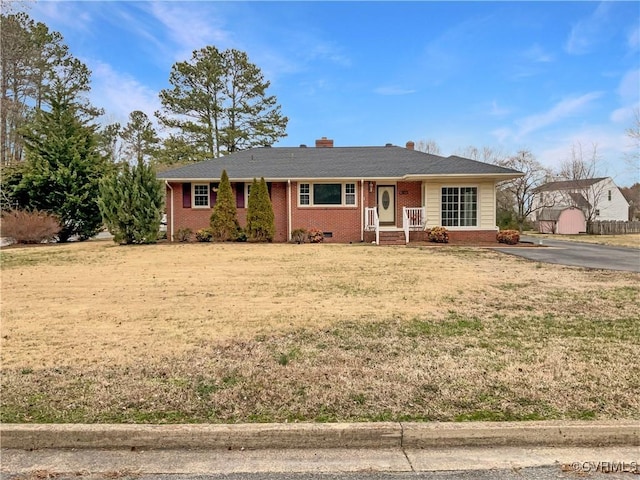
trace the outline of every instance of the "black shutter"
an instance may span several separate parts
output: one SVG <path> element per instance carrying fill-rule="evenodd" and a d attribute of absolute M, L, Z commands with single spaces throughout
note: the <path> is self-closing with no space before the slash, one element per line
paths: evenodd
<path fill-rule="evenodd" d="M 243 182 L 238 182 L 235 184 L 236 194 L 236 207 L 239 208 L 244 208 L 245 206 L 245 183 Z"/>

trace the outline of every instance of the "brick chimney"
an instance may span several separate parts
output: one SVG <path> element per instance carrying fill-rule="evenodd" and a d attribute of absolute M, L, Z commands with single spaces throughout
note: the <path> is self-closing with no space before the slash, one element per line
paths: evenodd
<path fill-rule="evenodd" d="M 318 148 L 332 148 L 334 143 L 335 142 L 331 139 L 327 139 L 327 137 L 322 137 L 321 139 L 317 139 L 315 142 L 315 147 Z"/>
<path fill-rule="evenodd" d="M 414 150 L 415 146 L 415 143 L 413 141 L 410 141 L 406 142 L 406 149 L 409 150 Z"/>

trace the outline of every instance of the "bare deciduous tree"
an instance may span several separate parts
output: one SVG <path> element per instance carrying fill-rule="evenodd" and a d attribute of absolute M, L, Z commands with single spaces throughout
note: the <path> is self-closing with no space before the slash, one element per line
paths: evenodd
<path fill-rule="evenodd" d="M 502 196 L 514 202 L 515 217 L 519 230 L 522 231 L 528 217 L 534 213 L 545 208 L 550 208 L 554 205 L 549 202 L 539 201 L 536 189 L 548 179 L 550 174 L 549 170 L 536 160 L 534 155 L 528 150 L 522 150 L 515 155 L 497 162 L 498 165 L 520 171 L 523 175 L 514 179 L 503 182 L 498 187 L 502 192 Z"/>
<path fill-rule="evenodd" d="M 634 119 L 631 127 L 627 128 L 625 132 L 626 136 L 631 140 L 631 150 L 624 156 L 633 174 L 635 179 L 640 179 L 640 108 L 636 108 L 634 111 Z"/>
<path fill-rule="evenodd" d="M 602 181 L 603 177 L 598 175 L 599 163 L 598 145 L 594 143 L 586 150 L 580 142 L 573 144 L 568 158 L 560 164 L 558 175 L 561 179 L 571 182 L 570 187 L 562 191 L 564 203 L 580 208 L 585 212 L 587 222 L 594 221 L 598 214 L 598 205 L 604 193 L 605 185 Z"/>
<path fill-rule="evenodd" d="M 441 155 L 441 150 L 438 144 L 432 139 L 426 140 L 419 140 L 416 146 L 416 150 L 422 152 L 435 155 Z"/>
<path fill-rule="evenodd" d="M 509 155 L 502 150 L 503 149 L 485 146 L 480 148 L 470 145 L 465 148 L 457 151 L 456 154 L 463 157 L 478 161 L 499 165 L 503 162 L 508 159 Z"/>

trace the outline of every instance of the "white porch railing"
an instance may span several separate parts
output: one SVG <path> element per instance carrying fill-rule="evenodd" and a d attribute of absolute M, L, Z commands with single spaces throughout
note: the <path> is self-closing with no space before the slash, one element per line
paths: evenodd
<path fill-rule="evenodd" d="M 365 207 L 365 231 L 375 231 L 375 239 L 376 245 L 379 245 L 379 234 L 380 230 L 379 223 L 379 219 L 377 211 L 377 208 Z"/>
<path fill-rule="evenodd" d="M 409 232 L 424 229 L 426 217 L 426 211 L 425 207 L 419 207 L 413 208 L 407 207 L 403 207 L 403 231 L 404 229 L 406 243 L 409 243 Z"/>

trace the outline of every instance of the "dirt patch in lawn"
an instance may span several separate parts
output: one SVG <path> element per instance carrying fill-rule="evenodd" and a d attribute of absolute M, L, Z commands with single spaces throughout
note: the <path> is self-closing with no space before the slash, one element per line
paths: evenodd
<path fill-rule="evenodd" d="M 463 247 L 378 247 L 367 245 L 166 244 L 123 248 L 106 241 L 8 250 L 2 251 L 2 421 L 7 422 L 200 422 L 436 419 L 441 420 L 568 418 L 640 418 L 638 363 L 640 356 L 640 275 L 535 264 L 488 250 Z"/>

